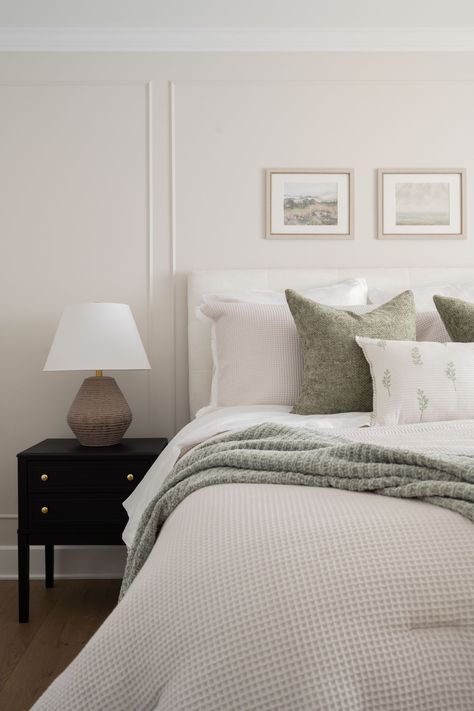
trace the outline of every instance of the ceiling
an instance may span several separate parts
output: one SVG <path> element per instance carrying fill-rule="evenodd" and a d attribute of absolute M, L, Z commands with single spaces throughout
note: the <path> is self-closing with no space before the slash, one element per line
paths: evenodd
<path fill-rule="evenodd" d="M 53 0 L 0 0 L 0 27 L 83 27 L 150 28 L 181 27 L 274 28 L 297 27 L 304 28 L 331 27 L 364 28 L 380 27 L 389 28 L 414 27 L 437 28 L 474 26 L 474 1 L 466 0 L 348 0 L 166 0 Z"/>

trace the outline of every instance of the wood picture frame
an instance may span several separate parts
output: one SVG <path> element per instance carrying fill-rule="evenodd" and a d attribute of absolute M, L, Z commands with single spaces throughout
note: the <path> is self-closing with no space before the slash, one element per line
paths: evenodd
<path fill-rule="evenodd" d="M 352 169 L 342 169 L 275 168 L 266 170 L 266 239 L 311 239 L 342 240 L 353 239 L 354 211 L 354 174 Z"/>
<path fill-rule="evenodd" d="M 378 172 L 378 239 L 466 239 L 466 171 L 462 168 L 389 168 L 380 168 Z"/>

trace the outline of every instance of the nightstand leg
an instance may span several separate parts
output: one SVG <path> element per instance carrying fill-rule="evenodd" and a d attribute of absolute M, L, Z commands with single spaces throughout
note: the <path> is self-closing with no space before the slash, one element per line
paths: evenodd
<path fill-rule="evenodd" d="M 54 545 L 45 545 L 45 584 L 46 588 L 50 588 L 54 587 Z"/>
<path fill-rule="evenodd" d="M 29 622 L 29 552 L 30 548 L 29 544 L 28 535 L 18 531 L 18 584 L 19 606 L 19 623 Z"/>

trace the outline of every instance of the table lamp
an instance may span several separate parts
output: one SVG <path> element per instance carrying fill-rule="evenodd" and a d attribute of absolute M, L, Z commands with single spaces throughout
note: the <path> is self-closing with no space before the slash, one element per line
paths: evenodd
<path fill-rule="evenodd" d="M 132 413 L 124 396 L 114 378 L 103 376 L 102 370 L 140 370 L 151 368 L 129 305 L 116 303 L 81 303 L 65 307 L 44 367 L 45 371 L 95 370 L 95 376 L 85 378 L 72 404 L 67 416 L 67 422 L 82 446 L 108 446 L 118 444 L 132 421 Z"/>

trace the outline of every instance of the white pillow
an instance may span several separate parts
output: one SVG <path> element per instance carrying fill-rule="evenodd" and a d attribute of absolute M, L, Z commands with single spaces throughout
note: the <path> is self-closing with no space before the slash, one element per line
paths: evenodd
<path fill-rule="evenodd" d="M 370 367 L 373 385 L 373 407 L 372 424 L 381 425 L 391 425 L 474 418 L 474 343 L 445 343 L 379 340 L 356 336 L 356 341 L 362 349 Z"/>
<path fill-rule="evenodd" d="M 438 295 L 459 298 L 468 301 L 474 301 L 474 284 L 468 282 L 467 284 L 457 285 L 423 286 L 410 288 L 414 295 L 415 305 L 416 310 L 421 311 L 434 311 L 433 295 Z M 368 296 L 370 303 L 377 304 L 384 303 L 403 291 L 405 289 L 395 290 L 374 289 L 369 289 Z"/>
<path fill-rule="evenodd" d="M 293 405 L 300 392 L 302 381 L 302 357 L 297 329 L 287 304 L 269 304 L 216 302 L 202 305 L 200 309 L 201 313 L 213 321 L 211 341 L 214 367 L 210 406 L 260 405 Z M 342 307 L 358 313 L 364 313 L 373 310 L 374 305 Z"/>
<path fill-rule="evenodd" d="M 325 305 L 336 306 L 343 304 L 352 305 L 363 305 L 367 304 L 368 285 L 365 279 L 357 278 L 345 280 L 339 283 L 326 286 L 315 287 L 299 291 L 302 295 Z M 285 291 L 259 290 L 249 289 L 238 291 L 227 291 L 214 294 L 207 294 L 203 296 L 204 303 L 225 302 L 272 304 L 286 304 Z"/>
<path fill-rule="evenodd" d="M 416 337 L 417 341 L 445 342 L 452 341 L 438 312 L 436 311 L 420 311 L 416 313 Z"/>

